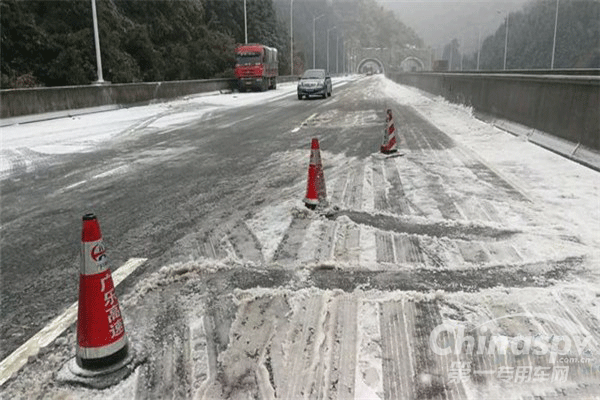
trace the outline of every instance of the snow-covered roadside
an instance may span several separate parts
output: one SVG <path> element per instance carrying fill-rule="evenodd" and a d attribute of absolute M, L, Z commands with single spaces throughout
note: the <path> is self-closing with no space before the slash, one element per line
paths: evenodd
<path fill-rule="evenodd" d="M 556 225 L 575 225 L 582 239 L 597 249 L 597 259 L 600 263 L 600 173 L 512 135 L 479 120 L 472 115 L 472 109 L 459 105 L 449 103 L 441 97 L 432 98 L 417 89 L 397 84 L 387 79 L 381 79 L 380 84 L 385 93 L 399 103 L 412 107 L 420 114 L 450 136 L 491 168 L 496 171 L 535 201 L 535 205 L 550 215 Z"/>

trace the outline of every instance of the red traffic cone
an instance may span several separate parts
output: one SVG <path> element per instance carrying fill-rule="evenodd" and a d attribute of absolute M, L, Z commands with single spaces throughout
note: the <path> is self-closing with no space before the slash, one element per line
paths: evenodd
<path fill-rule="evenodd" d="M 99 224 L 94 214 L 87 214 L 83 216 L 82 240 L 82 257 L 80 275 L 77 332 L 77 347 L 76 362 L 81 368 L 94 369 L 108 367 L 121 361 L 128 356 L 128 343 L 120 310 L 103 242 Z"/>
<path fill-rule="evenodd" d="M 319 143 L 318 139 L 314 138 L 313 137 L 311 145 L 311 153 L 308 174 L 308 179 L 306 196 L 304 200 L 306 207 L 314 210 L 319 205 L 326 202 L 326 191 L 325 182 L 321 160 L 320 153 Z"/>
<path fill-rule="evenodd" d="M 384 139 L 380 149 L 381 153 L 388 154 L 393 153 L 397 151 L 397 147 L 396 130 L 394 126 L 394 123 L 391 109 L 387 109 L 387 115 L 386 120 L 387 126 L 384 132 Z"/>

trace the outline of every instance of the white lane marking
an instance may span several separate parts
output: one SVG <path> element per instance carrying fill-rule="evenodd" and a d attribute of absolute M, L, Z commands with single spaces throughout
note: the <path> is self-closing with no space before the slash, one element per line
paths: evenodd
<path fill-rule="evenodd" d="M 82 180 L 84 181 L 80 181 L 66 187 L 61 191 L 64 191 L 69 190 L 82 185 L 86 183 L 88 181 L 86 180 Z"/>
<path fill-rule="evenodd" d="M 22 368 L 27 362 L 29 357 L 37 355 L 41 349 L 53 342 L 66 329 L 77 320 L 78 302 L 74 302 L 64 313 L 57 317 L 49 324 L 43 328 L 35 335 L 6 358 L 0 364 L 0 385 L 4 384 L 11 376 Z M 112 274 L 113 282 L 115 287 L 148 259 L 145 258 L 133 258 L 129 260 Z"/>
<path fill-rule="evenodd" d="M 228 128 L 240 123 L 251 119 L 257 117 L 254 115 L 247 117 L 227 123 L 218 125 L 218 128 L 224 129 L 222 128 Z"/>
<path fill-rule="evenodd" d="M 302 122 L 301 126 L 305 126 L 309 124 L 308 123 L 318 115 L 318 113 L 315 113 L 313 114 L 307 118 L 304 122 Z"/>
<path fill-rule="evenodd" d="M 303 126 L 307 126 L 310 121 L 315 118 L 318 114 L 319 113 L 314 113 L 301 123 L 301 125 L 295 128 L 290 132 L 295 133 L 296 133 L 301 130 L 301 129 Z"/>
<path fill-rule="evenodd" d="M 331 87 L 334 88 L 339 88 L 344 86 L 348 84 L 349 82 L 345 81 L 347 82 L 343 82 L 337 83 L 333 86 Z"/>
<path fill-rule="evenodd" d="M 102 178 L 121 173 L 123 173 L 129 168 L 126 164 L 121 166 L 117 167 L 105 172 L 99 174 L 94 176 L 92 179 L 95 179 Z"/>

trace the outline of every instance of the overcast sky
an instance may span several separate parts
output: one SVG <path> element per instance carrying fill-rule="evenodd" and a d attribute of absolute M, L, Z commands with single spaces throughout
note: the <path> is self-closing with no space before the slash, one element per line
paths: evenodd
<path fill-rule="evenodd" d="M 494 32 L 504 21 L 506 10 L 514 11 L 522 9 L 523 5 L 531 0 L 511 0 L 507 1 L 475 0 L 449 1 L 437 0 L 376 0 L 395 12 L 398 17 L 404 24 L 413 28 L 424 41 L 426 46 L 441 50 L 445 44 L 449 43 L 453 38 L 457 38 L 464 46 L 466 50 L 474 51 L 477 47 L 479 29 L 481 32 L 481 41 L 485 36 Z"/>

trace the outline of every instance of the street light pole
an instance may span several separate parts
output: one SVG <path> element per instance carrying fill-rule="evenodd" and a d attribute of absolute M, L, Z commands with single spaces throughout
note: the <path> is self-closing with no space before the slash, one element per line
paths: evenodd
<path fill-rule="evenodd" d="M 247 15 L 246 0 L 244 0 L 244 16 L 245 34 L 245 44 L 248 44 L 248 40 L 247 25 Z"/>
<path fill-rule="evenodd" d="M 334 27 L 327 30 L 327 73 L 331 72 L 329 70 L 329 32 L 332 30 L 336 29 L 335 25 Z"/>
<path fill-rule="evenodd" d="M 461 42 L 459 45 L 460 57 L 460 70 L 463 71 L 463 67 L 464 51 L 464 35 L 462 35 L 461 38 Z"/>
<path fill-rule="evenodd" d="M 339 74 L 338 57 L 339 59 L 339 35 L 336 34 L 336 74 Z"/>
<path fill-rule="evenodd" d="M 504 61 L 504 65 L 503 69 L 506 70 L 507 54 L 508 33 L 509 25 L 509 11 L 507 11 L 506 14 L 506 25 L 505 42 Z"/>
<path fill-rule="evenodd" d="M 103 78 L 101 57 L 100 48 L 99 36 L 97 16 L 96 7 L 96 0 L 91 0 L 92 8 L 93 23 L 95 46 L 96 51 L 97 71 L 97 75 L 98 79 L 96 83 L 99 84 L 103 84 L 104 82 Z"/>
<path fill-rule="evenodd" d="M 453 42 L 451 42 L 450 45 L 450 52 L 449 67 L 449 71 L 452 71 L 453 57 Z"/>
<path fill-rule="evenodd" d="M 556 46 L 557 26 L 558 17 L 559 5 L 559 0 L 557 0 L 556 3 L 555 26 L 554 24 L 554 35 L 552 52 L 551 65 L 551 69 L 554 69 L 555 51 Z"/>
<path fill-rule="evenodd" d="M 345 75 L 347 70 L 346 65 L 346 41 L 344 38 L 342 41 L 342 48 L 343 46 L 342 53 L 342 62 L 343 72 Z"/>
<path fill-rule="evenodd" d="M 293 41 L 293 4 L 294 0 L 291 0 L 290 3 L 290 69 L 290 75 L 294 74 L 293 70 L 294 66 L 294 62 Z"/>
<path fill-rule="evenodd" d="M 477 62 L 477 68 L 478 72 L 480 68 L 480 57 L 481 47 L 480 40 L 481 32 L 481 28 L 479 25 L 478 30 L 478 45 Z"/>
<path fill-rule="evenodd" d="M 316 51 L 315 44 L 315 36 L 316 24 L 316 20 L 320 18 L 326 16 L 323 14 L 317 17 L 313 17 L 313 69 L 317 68 L 316 67 L 315 58 Z"/>

